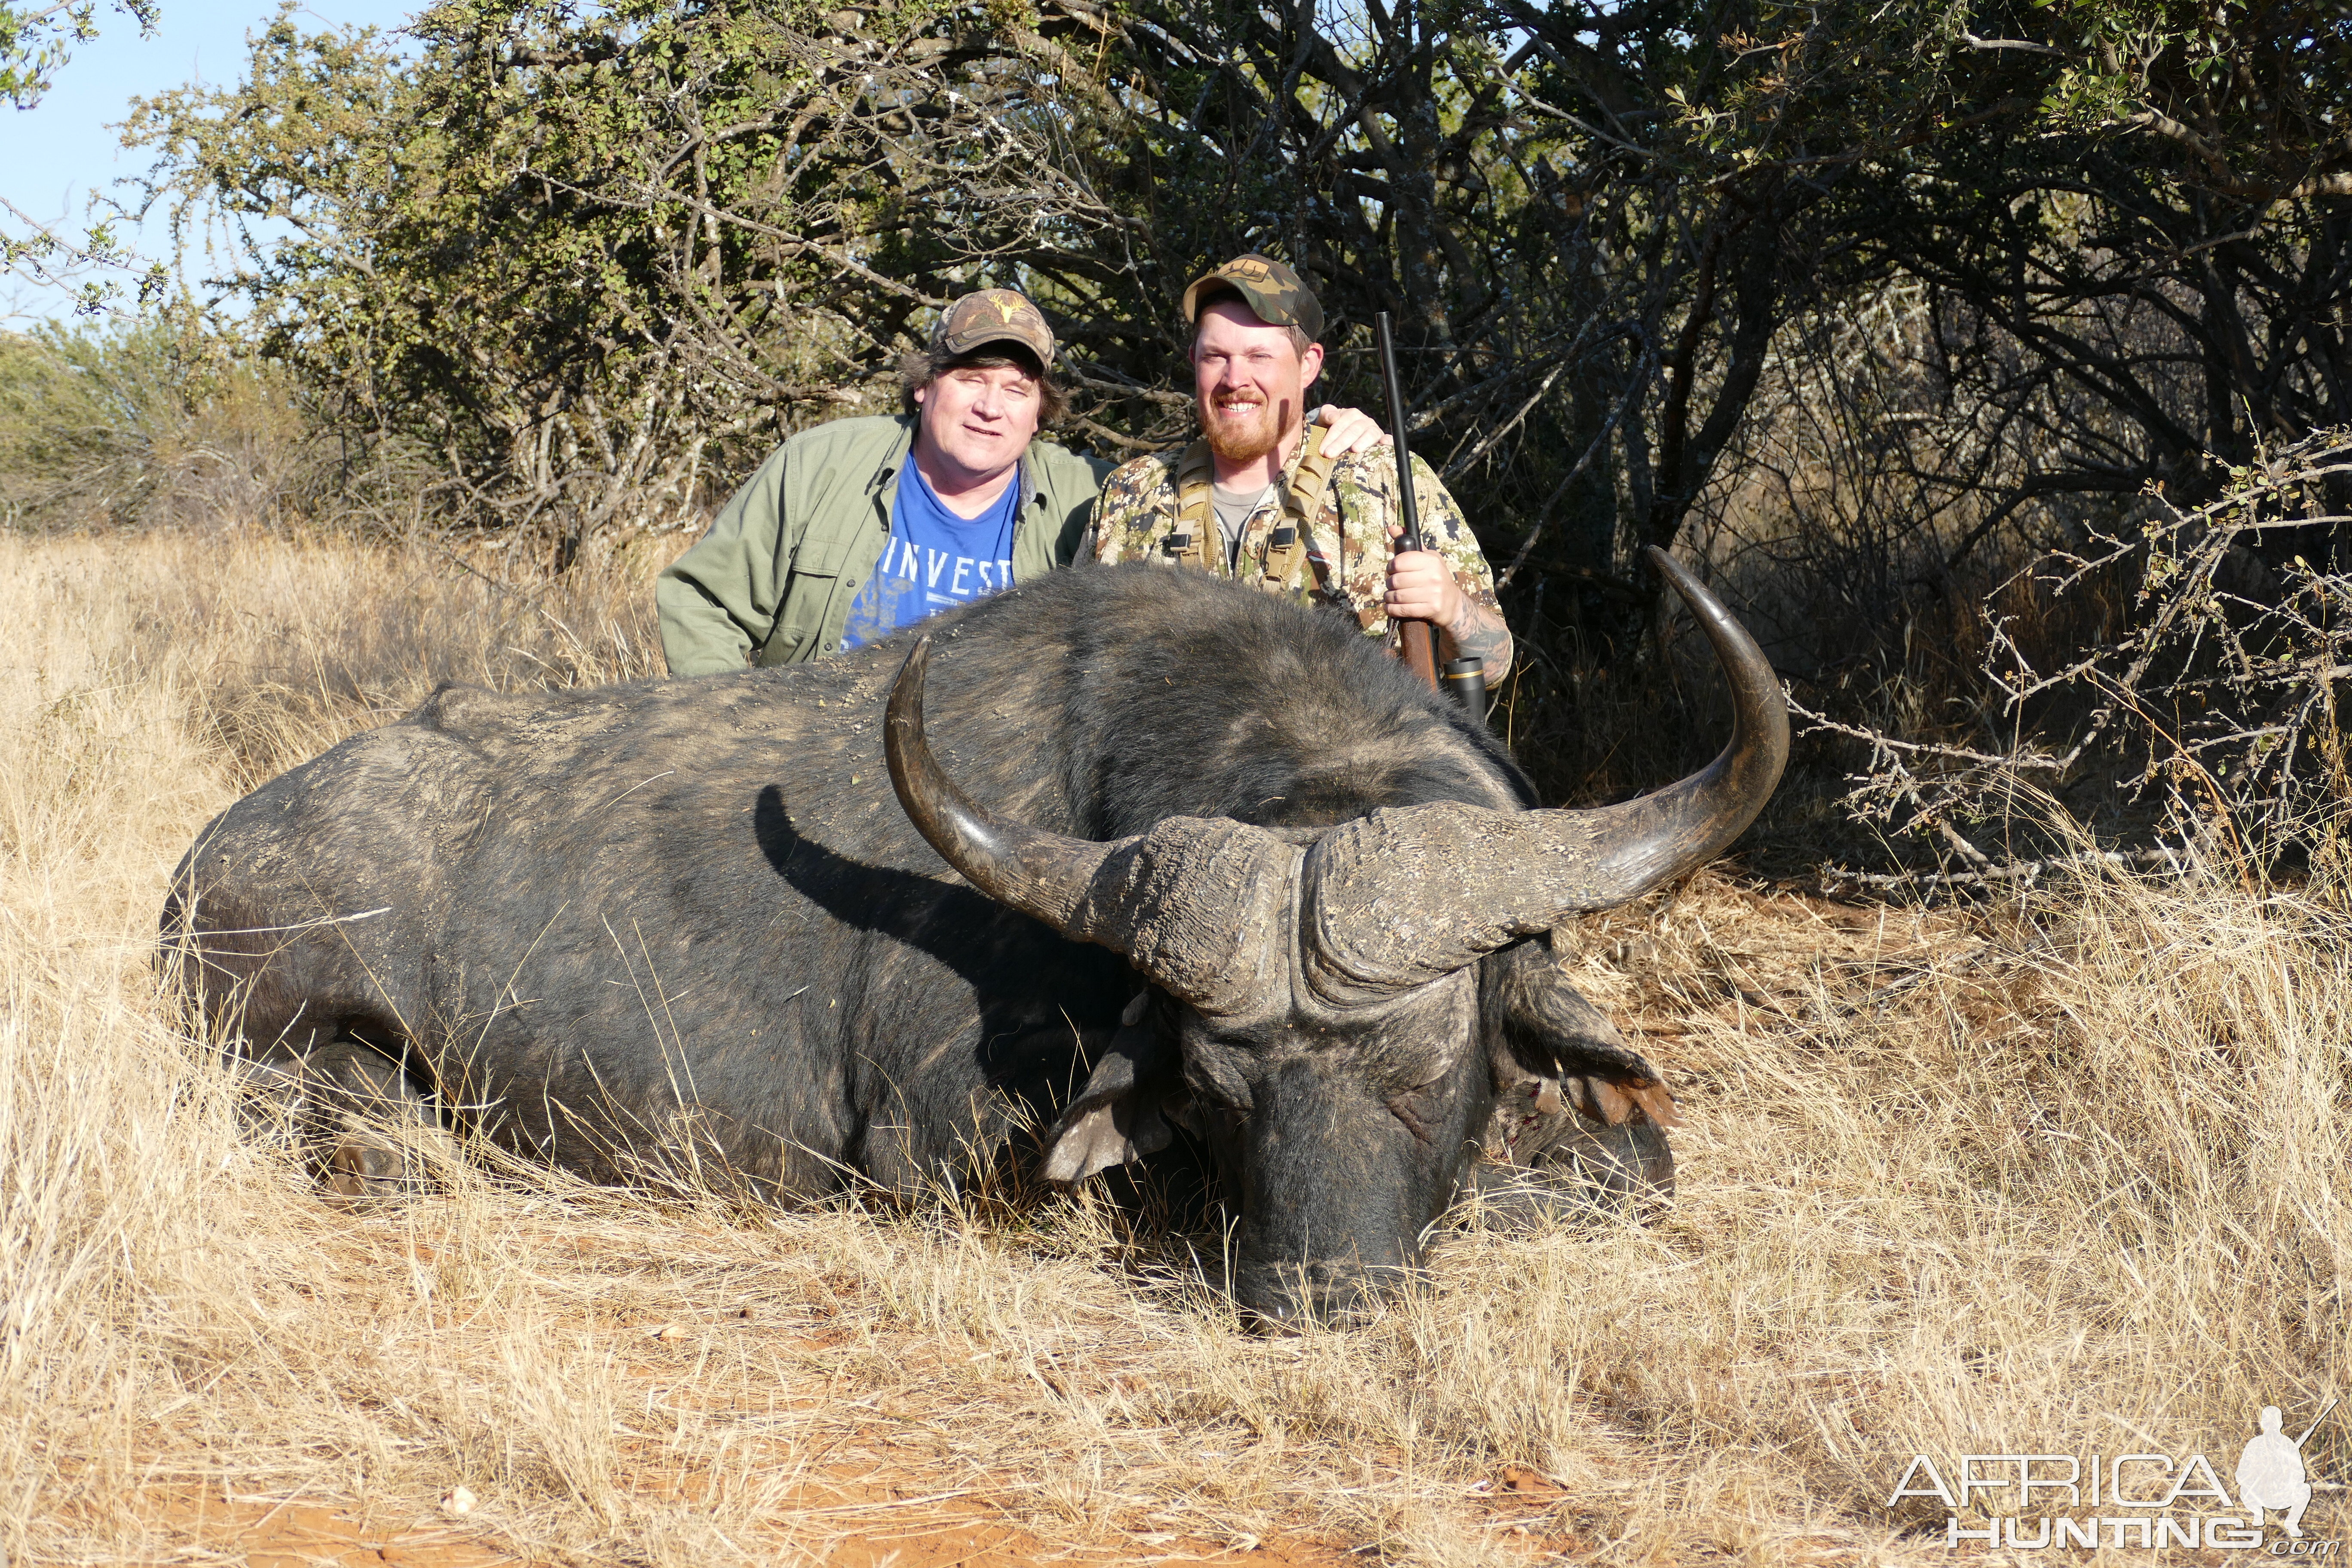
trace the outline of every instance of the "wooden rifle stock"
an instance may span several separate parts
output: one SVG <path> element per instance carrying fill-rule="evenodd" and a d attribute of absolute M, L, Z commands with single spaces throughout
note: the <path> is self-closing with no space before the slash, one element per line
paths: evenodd
<path fill-rule="evenodd" d="M 1418 552 L 1424 548 L 1418 525 L 1416 499 L 1407 438 L 1408 413 L 1396 364 L 1389 312 L 1381 311 L 1375 317 L 1376 335 L 1399 479 L 1399 502 L 1402 534 L 1395 546 L 1400 551 Z M 1433 690 L 1438 688 L 1435 628 L 1429 621 L 1400 619 L 1400 658 Z"/>

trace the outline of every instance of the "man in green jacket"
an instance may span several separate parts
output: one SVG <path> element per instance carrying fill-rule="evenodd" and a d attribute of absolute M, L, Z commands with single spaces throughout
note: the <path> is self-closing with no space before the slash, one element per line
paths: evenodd
<path fill-rule="evenodd" d="M 1036 306 L 1013 289 L 988 289 L 956 300 L 943 315 L 928 349 L 902 363 L 906 414 L 836 420 L 789 438 L 722 509 L 709 533 L 662 573 L 655 589 L 664 647 L 672 675 L 697 675 L 811 660 L 877 640 L 901 626 L 1076 561 L 1103 479 L 1114 466 L 1033 437 L 1062 411 L 1063 395 L 1051 375 L 1056 345 Z M 1374 424 L 1356 410 L 1326 410 L 1327 451 L 1358 449 L 1386 439 Z"/>

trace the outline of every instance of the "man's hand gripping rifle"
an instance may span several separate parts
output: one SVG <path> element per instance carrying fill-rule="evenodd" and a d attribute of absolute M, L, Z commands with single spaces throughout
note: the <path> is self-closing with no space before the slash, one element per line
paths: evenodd
<path fill-rule="evenodd" d="M 1425 548 L 1418 524 L 1416 497 L 1408 443 L 1409 414 L 1398 373 L 1389 312 L 1380 311 L 1375 317 L 1376 335 L 1399 479 L 1400 551 L 1419 552 Z M 1442 679 L 1436 663 L 1436 629 L 1429 621 L 1399 620 L 1400 657 L 1414 673 L 1433 688 L 1441 687 L 1483 721 L 1488 706 L 1482 659 L 1469 657 L 1446 661 Z"/>

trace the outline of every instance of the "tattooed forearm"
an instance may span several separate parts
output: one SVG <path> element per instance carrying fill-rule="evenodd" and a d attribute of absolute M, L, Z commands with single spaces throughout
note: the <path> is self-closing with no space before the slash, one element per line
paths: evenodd
<path fill-rule="evenodd" d="M 1512 637 L 1499 616 L 1465 596 L 1461 613 L 1443 629 L 1445 658 L 1475 658 L 1485 662 L 1485 679 L 1492 688 L 1510 668 L 1513 652 Z"/>

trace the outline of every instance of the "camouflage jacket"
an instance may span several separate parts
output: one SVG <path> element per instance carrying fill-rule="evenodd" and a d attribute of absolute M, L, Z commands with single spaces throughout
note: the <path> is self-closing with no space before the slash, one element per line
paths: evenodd
<path fill-rule="evenodd" d="M 1392 447 L 1378 447 L 1338 460 L 1307 531 L 1307 549 L 1292 554 L 1288 572 L 1276 574 L 1284 552 L 1269 550 L 1269 540 L 1286 522 L 1283 500 L 1296 480 L 1307 445 L 1303 441 L 1285 468 L 1282 486 L 1259 504 L 1244 525 L 1237 560 L 1239 578 L 1268 592 L 1351 613 L 1368 635 L 1390 637 L 1384 605 L 1386 572 L 1393 550 L 1388 529 L 1396 522 L 1396 468 Z M 1166 543 L 1179 521 L 1178 471 L 1186 451 L 1180 448 L 1135 459 L 1115 471 L 1104 483 L 1092 530 L 1093 556 L 1100 563 L 1169 558 Z M 1427 464 L 1413 458 L 1417 514 L 1426 544 L 1445 557 L 1457 584 L 1471 600 L 1500 616 L 1490 569 L 1457 506 Z M 1227 575 L 1222 538 L 1205 552 L 1208 570 Z"/>

